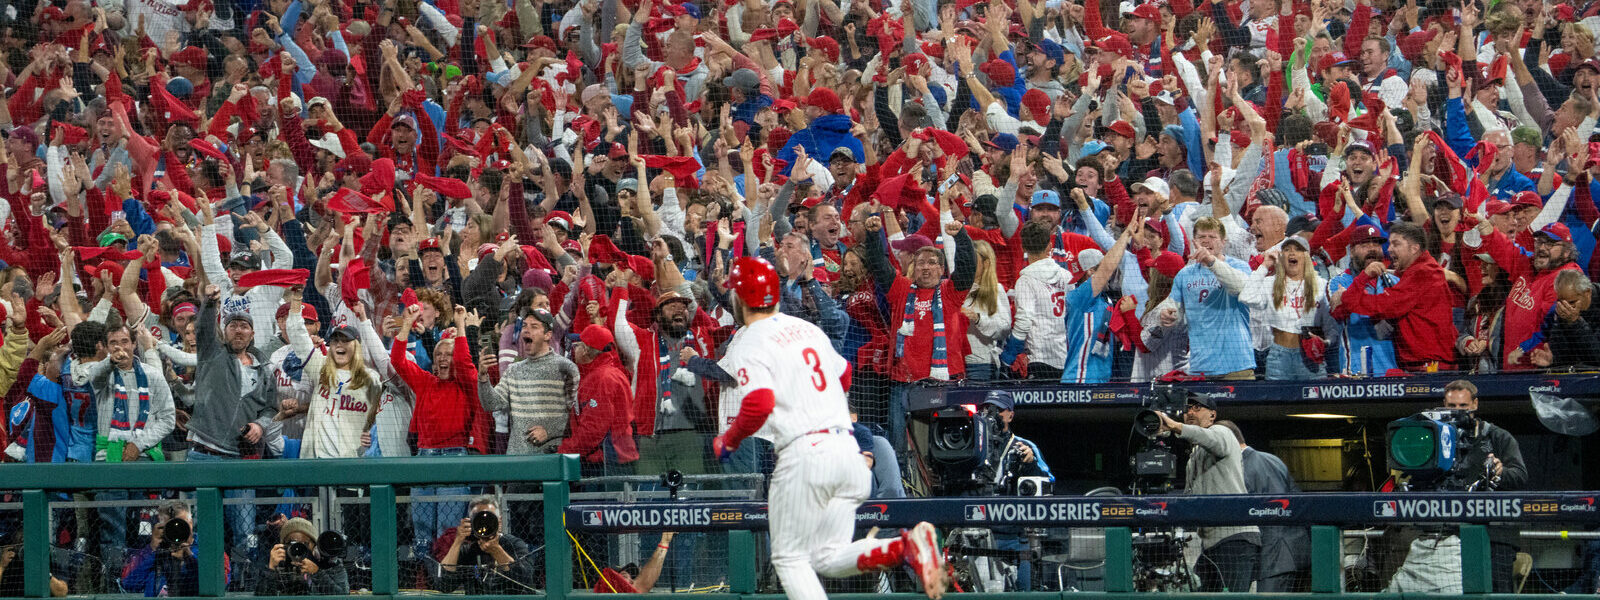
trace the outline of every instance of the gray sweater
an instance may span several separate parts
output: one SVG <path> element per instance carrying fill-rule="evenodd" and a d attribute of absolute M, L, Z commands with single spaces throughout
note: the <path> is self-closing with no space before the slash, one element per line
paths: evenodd
<path fill-rule="evenodd" d="M 1205 428 L 1185 424 L 1178 436 L 1191 444 L 1192 448 L 1186 467 L 1185 492 L 1189 494 L 1247 494 L 1243 473 L 1242 450 L 1231 432 L 1225 428 L 1216 426 Z M 1259 545 L 1259 531 L 1256 526 L 1230 527 L 1200 527 L 1199 532 L 1202 542 L 1202 549 L 1207 549 L 1233 536 L 1244 535 L 1246 540 Z"/>
<path fill-rule="evenodd" d="M 490 386 L 486 373 L 480 375 L 479 390 L 481 404 L 486 411 L 492 412 L 510 408 L 510 418 L 507 454 L 540 454 L 553 452 L 568 434 L 568 416 L 575 405 L 579 373 L 575 364 L 566 358 L 550 352 L 540 356 L 521 360 L 512 364 L 502 376 L 498 385 Z M 543 444 L 534 444 L 527 439 L 526 431 L 535 426 L 542 426 L 550 436 Z"/>
<path fill-rule="evenodd" d="M 99 361 L 87 363 L 71 371 L 73 385 L 83 386 L 92 383 L 97 407 L 97 436 L 109 436 L 116 402 L 115 376 L 119 376 L 126 389 L 127 399 L 126 415 L 131 420 L 137 418 L 139 393 L 136 374 L 132 369 L 124 370 L 115 368 L 110 358 Z M 134 361 L 134 365 L 144 370 L 149 398 L 148 414 L 145 427 L 130 431 L 131 437 L 123 441 L 135 444 L 141 453 L 157 447 L 175 426 L 175 406 L 163 371 L 158 367 Z M 102 461 L 107 459 L 105 450 L 97 450 L 95 460 Z"/>

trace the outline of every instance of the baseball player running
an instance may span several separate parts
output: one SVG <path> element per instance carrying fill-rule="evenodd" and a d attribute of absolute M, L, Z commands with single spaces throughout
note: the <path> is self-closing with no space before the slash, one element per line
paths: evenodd
<path fill-rule="evenodd" d="M 946 564 L 933 525 L 923 521 L 897 538 L 853 540 L 856 509 L 870 493 L 871 474 L 851 433 L 846 397 L 851 365 L 834 351 L 827 335 L 812 323 L 778 312 L 780 278 L 772 265 L 761 258 L 741 257 L 734 262 L 725 286 L 733 292 L 734 314 L 741 325 L 720 365 L 736 379 L 737 388 L 723 393 L 723 433 L 712 442 L 718 457 L 725 460 L 745 438 L 753 435 L 772 441 L 778 456 L 769 491 L 771 560 L 790 600 L 822 600 L 827 598 L 817 574 L 842 577 L 907 565 L 915 572 L 929 598 L 940 599 L 947 584 Z"/>

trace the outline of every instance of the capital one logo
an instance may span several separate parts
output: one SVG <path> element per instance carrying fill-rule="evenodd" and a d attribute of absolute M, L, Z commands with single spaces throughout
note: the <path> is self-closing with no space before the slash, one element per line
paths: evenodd
<path fill-rule="evenodd" d="M 1253 516 L 1292 517 L 1293 511 L 1289 508 L 1290 504 L 1290 499 L 1273 499 L 1266 502 L 1267 507 L 1258 507 L 1249 509 L 1248 514 Z"/>

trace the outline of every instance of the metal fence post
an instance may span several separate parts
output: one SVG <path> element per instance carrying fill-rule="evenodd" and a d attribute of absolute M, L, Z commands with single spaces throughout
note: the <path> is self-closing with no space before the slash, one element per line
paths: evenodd
<path fill-rule="evenodd" d="M 753 532 L 746 530 L 733 530 L 727 532 L 729 553 L 729 584 L 731 592 L 739 594 L 750 594 L 755 592 L 757 577 L 756 568 L 756 558 L 757 550 Z"/>
<path fill-rule="evenodd" d="M 50 597 L 50 515 L 46 493 L 42 490 L 27 490 L 22 493 L 24 514 L 23 556 L 31 558 L 23 565 L 24 595 L 29 597 L 42 598 Z"/>
<path fill-rule="evenodd" d="M 572 591 L 572 548 L 566 537 L 567 533 L 564 521 L 564 511 L 569 502 L 569 484 L 565 481 L 547 481 L 542 484 L 543 498 L 546 586 L 545 595 L 548 600 L 565 600 Z"/>
<path fill-rule="evenodd" d="M 1343 587 L 1342 576 L 1342 533 L 1338 527 L 1320 525 L 1311 527 L 1311 592 L 1316 593 L 1340 593 Z"/>
<path fill-rule="evenodd" d="M 1462 591 L 1466 594 L 1485 594 L 1492 591 L 1492 562 L 1487 528 L 1482 525 L 1461 525 L 1460 532 L 1462 571 Z"/>
<path fill-rule="evenodd" d="M 1134 591 L 1132 562 L 1133 558 L 1131 529 L 1126 527 L 1109 527 L 1104 530 L 1106 557 L 1104 571 L 1104 586 L 1106 592 L 1119 593 L 1128 593 Z"/>
<path fill-rule="evenodd" d="M 204 597 L 220 597 L 226 594 L 226 573 L 224 567 L 224 511 L 221 491 L 214 487 L 198 488 L 195 495 L 197 524 L 196 522 L 196 540 L 205 540 L 196 547 L 199 554 L 198 594 Z"/>
<path fill-rule="evenodd" d="M 389 485 L 372 485 L 370 489 L 370 539 L 372 551 L 372 594 L 377 595 L 392 595 L 397 593 L 399 584 L 398 577 L 396 494 L 394 487 Z"/>

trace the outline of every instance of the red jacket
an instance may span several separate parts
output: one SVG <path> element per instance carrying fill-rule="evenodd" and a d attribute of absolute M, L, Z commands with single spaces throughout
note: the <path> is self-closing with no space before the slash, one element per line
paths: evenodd
<path fill-rule="evenodd" d="M 1341 304 L 1334 312 L 1334 318 L 1341 319 L 1350 313 L 1357 313 L 1375 318 L 1397 321 L 1398 333 L 1394 339 L 1399 363 L 1407 370 L 1420 370 L 1429 362 L 1454 363 L 1454 349 L 1457 333 L 1452 317 L 1451 303 L 1438 301 L 1448 297 L 1448 288 L 1443 269 L 1429 254 L 1423 253 L 1401 273 L 1400 282 L 1377 294 L 1369 294 L 1364 290 L 1374 280 L 1364 272 L 1358 275 L 1344 293 Z"/>
<path fill-rule="evenodd" d="M 1528 363 L 1512 364 L 1508 355 L 1541 329 L 1545 316 L 1558 299 L 1555 289 L 1555 280 L 1560 271 L 1568 269 L 1578 270 L 1579 266 L 1573 262 L 1542 272 L 1534 270 L 1531 257 L 1523 254 L 1500 232 L 1496 231 L 1484 238 L 1483 247 L 1499 266 L 1506 271 L 1514 284 L 1506 299 L 1503 323 L 1503 368 L 1507 370 L 1527 370 L 1535 367 Z"/>
<path fill-rule="evenodd" d="M 581 455 L 586 462 L 599 463 L 604 461 L 603 441 L 609 436 L 622 464 L 632 463 L 639 458 L 632 434 L 632 426 L 627 416 L 632 402 L 631 386 L 615 351 L 607 351 L 588 364 L 579 366 L 578 406 L 571 420 L 571 435 L 557 447 L 560 453 Z"/>
<path fill-rule="evenodd" d="M 904 354 L 894 359 L 891 378 L 900 382 L 913 382 L 929 377 L 934 339 L 933 312 L 930 308 L 935 289 L 913 288 L 911 280 L 903 276 L 896 278 L 888 294 L 888 321 L 892 327 L 887 333 L 893 338 L 903 323 L 908 296 L 914 293 L 917 299 L 913 314 L 915 325 L 912 335 L 906 338 Z M 958 380 L 964 376 L 965 357 L 969 352 L 966 332 L 967 322 L 960 311 L 968 292 L 956 289 L 950 279 L 941 280 L 939 289 L 944 318 L 947 362 L 950 380 Z"/>
<path fill-rule="evenodd" d="M 457 335 L 451 360 L 451 380 L 441 380 L 431 373 L 422 369 L 409 358 L 407 344 L 398 342 L 391 345 L 391 362 L 397 374 L 415 393 L 416 401 L 412 421 L 411 430 L 418 435 L 417 446 L 422 449 L 435 449 L 465 447 L 486 454 L 489 435 L 488 413 L 482 410 L 478 395 L 478 371 L 471 357 L 467 339 Z"/>
<path fill-rule="evenodd" d="M 626 328 L 637 345 L 638 351 L 633 365 L 622 364 L 626 373 L 631 373 L 634 387 L 631 418 L 635 436 L 650 436 L 655 434 L 655 420 L 661 391 L 657 388 L 661 370 L 659 332 L 657 326 L 642 327 L 631 319 L 612 319 L 615 336 L 621 348 Z M 690 332 L 694 335 L 693 347 L 700 356 L 712 358 L 714 347 L 709 345 L 712 341 L 709 331 L 699 326 L 691 314 Z M 634 291 L 643 288 L 613 288 L 613 306 L 617 307 L 625 299 L 630 303 L 629 314 L 641 307 Z M 670 357 L 672 362 L 682 364 L 678 357 Z"/>

